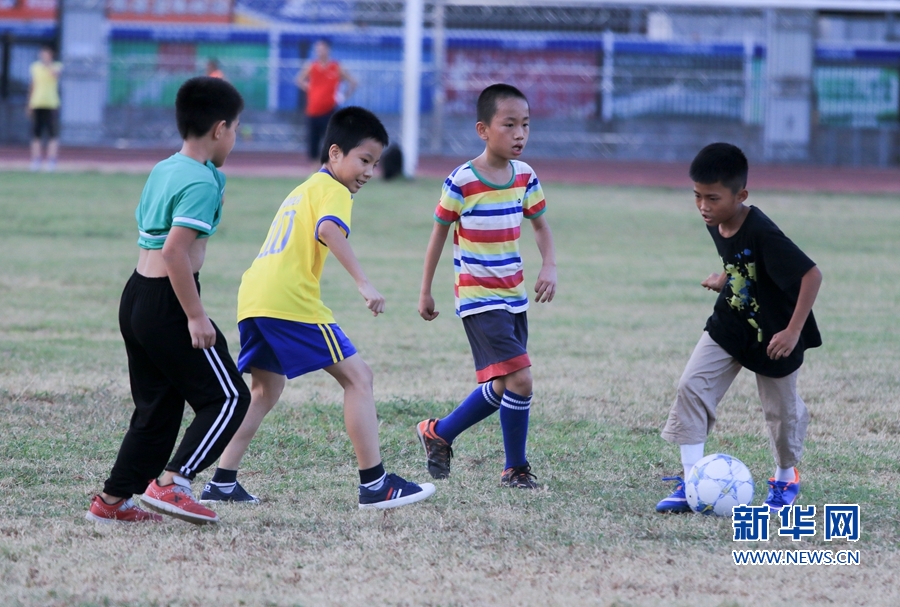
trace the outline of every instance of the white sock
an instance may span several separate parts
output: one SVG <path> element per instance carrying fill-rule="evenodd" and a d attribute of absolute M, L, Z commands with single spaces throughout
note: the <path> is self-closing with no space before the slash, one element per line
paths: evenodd
<path fill-rule="evenodd" d="M 785 482 L 793 482 L 795 479 L 795 469 L 792 467 L 788 468 L 784 468 L 776 467 L 775 475 L 774 477 L 776 481 Z"/>
<path fill-rule="evenodd" d="M 186 488 L 191 489 L 191 481 L 181 476 L 176 474 L 173 478 L 174 483 Z"/>
<path fill-rule="evenodd" d="M 237 484 L 236 482 L 228 483 L 221 483 L 211 482 L 211 484 L 216 486 L 222 493 L 227 494 L 232 493 L 235 488 Z"/>
<path fill-rule="evenodd" d="M 371 490 L 376 491 L 380 490 L 384 483 L 386 478 L 386 473 L 377 480 L 367 484 L 361 485 L 366 488 Z"/>
<path fill-rule="evenodd" d="M 698 461 L 703 458 L 705 443 L 700 443 L 696 444 L 686 444 L 680 445 L 681 459 L 684 470 L 684 477 L 685 481 L 690 475 L 691 470 Z"/>

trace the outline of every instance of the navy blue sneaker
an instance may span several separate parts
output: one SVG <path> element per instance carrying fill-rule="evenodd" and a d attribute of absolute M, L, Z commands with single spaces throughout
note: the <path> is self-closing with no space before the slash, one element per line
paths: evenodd
<path fill-rule="evenodd" d="M 429 498 L 435 491 L 434 484 L 426 483 L 420 485 L 410 482 L 394 474 L 387 474 L 383 484 L 379 490 L 371 490 L 359 485 L 359 509 L 388 509 L 403 506 Z"/>
<path fill-rule="evenodd" d="M 766 500 L 765 505 L 769 506 L 771 512 L 775 513 L 780 512 L 783 507 L 793 505 L 799 495 L 800 487 L 800 477 L 798 469 L 794 468 L 795 478 L 793 481 L 777 481 L 773 478 L 769 478 L 768 482 L 770 489 Z"/>
<path fill-rule="evenodd" d="M 659 502 L 656 506 L 656 511 L 662 513 L 688 513 L 692 511 L 686 500 L 684 480 L 681 477 L 676 476 L 672 477 L 663 477 L 662 481 L 676 481 L 677 484 L 674 490 L 670 495 Z"/>
<path fill-rule="evenodd" d="M 211 482 L 206 484 L 201 494 L 200 504 L 204 504 L 230 502 L 256 505 L 260 503 L 259 498 L 248 493 L 237 481 L 234 488 L 231 493 L 226 493 L 221 490 L 219 486 Z"/>

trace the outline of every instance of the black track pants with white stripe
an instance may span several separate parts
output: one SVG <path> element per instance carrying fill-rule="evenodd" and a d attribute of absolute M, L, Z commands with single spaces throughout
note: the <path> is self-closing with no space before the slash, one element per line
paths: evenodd
<path fill-rule="evenodd" d="M 131 387 L 135 410 L 104 490 L 107 494 L 122 497 L 144 492 L 148 484 L 166 469 L 190 479 L 216 461 L 242 422 L 250 401 L 249 391 L 228 351 L 225 338 L 216 325 L 216 345 L 206 350 L 192 348 L 185 314 L 167 278 L 148 278 L 135 273 L 128 282 L 122 296 L 119 313 L 120 327 L 126 346 Z M 172 455 L 182 423 L 185 401 L 189 404 L 195 415 L 174 455 Z"/>

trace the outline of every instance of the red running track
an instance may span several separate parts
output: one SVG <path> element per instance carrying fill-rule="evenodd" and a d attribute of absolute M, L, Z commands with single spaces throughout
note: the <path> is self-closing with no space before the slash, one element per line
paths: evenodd
<path fill-rule="evenodd" d="M 900 194 L 900 168 L 844 167 L 804 165 L 784 165 L 765 164 L 751 166 L 749 184 L 750 190 L 771 190 L 809 192 Z M 542 181 L 600 185 L 681 188 L 690 187 L 686 163 L 670 163 L 637 161 L 525 158 L 535 169 Z M 62 148 L 57 170 L 67 172 L 83 171 L 147 173 L 155 163 L 171 154 L 174 149 Z M 237 176 L 290 177 L 301 179 L 317 168 L 308 162 L 301 152 L 256 152 L 236 150 L 229 156 L 225 169 L 227 174 Z M 424 157 L 420 159 L 417 175 L 425 177 L 444 178 L 465 158 Z M 29 165 L 27 147 L 0 147 L 0 170 L 27 170 Z"/>

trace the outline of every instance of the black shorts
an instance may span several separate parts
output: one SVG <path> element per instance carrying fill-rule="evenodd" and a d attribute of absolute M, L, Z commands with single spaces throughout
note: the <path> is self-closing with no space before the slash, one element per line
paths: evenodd
<path fill-rule="evenodd" d="M 56 139 L 58 135 L 58 110 L 52 109 L 33 109 L 33 137 L 36 139 L 41 139 L 45 131 L 48 139 Z"/>

